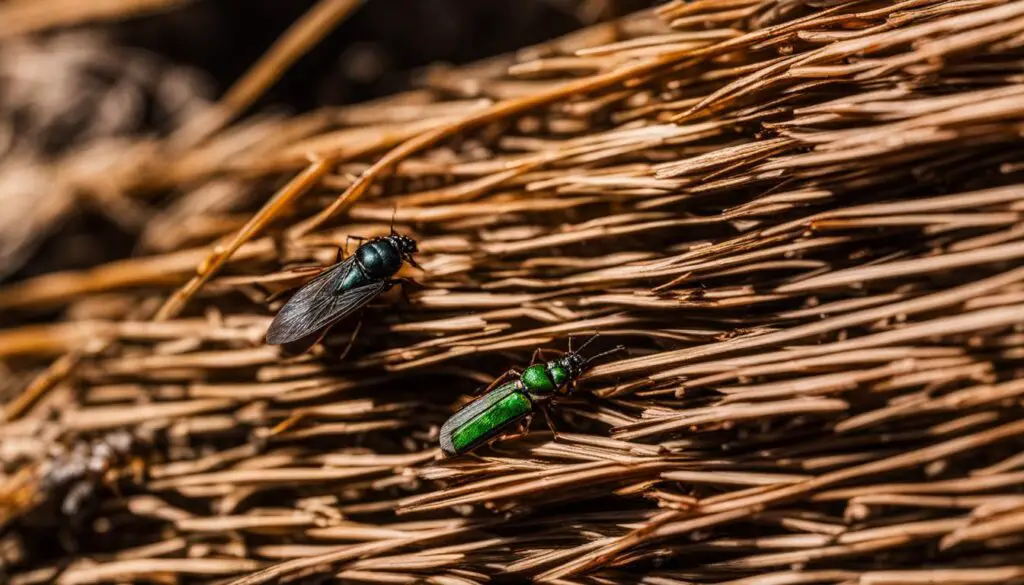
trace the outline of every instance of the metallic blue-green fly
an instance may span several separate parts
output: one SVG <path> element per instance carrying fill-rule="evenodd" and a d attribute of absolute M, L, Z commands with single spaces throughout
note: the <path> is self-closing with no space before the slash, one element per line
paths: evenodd
<path fill-rule="evenodd" d="M 282 345 L 288 353 L 296 354 L 305 352 L 322 338 L 330 327 L 357 311 L 402 280 L 392 278 L 405 262 L 420 269 L 413 256 L 419 249 L 413 238 L 395 233 L 393 229 L 389 235 L 372 238 L 361 245 L 347 258 L 324 270 L 299 289 L 280 310 L 273 320 L 266 334 L 267 344 Z"/>
<path fill-rule="evenodd" d="M 534 414 L 539 410 L 544 416 L 549 427 L 555 433 L 549 410 L 555 399 L 570 395 L 576 388 L 576 380 L 595 360 L 625 349 L 623 345 L 585 359 L 579 353 L 598 336 L 594 335 L 575 351 L 571 349 L 560 358 L 542 363 L 536 363 L 543 352 L 539 349 L 535 352 L 530 366 L 523 370 L 511 369 L 493 382 L 482 395 L 459 410 L 442 425 L 439 436 L 441 449 L 446 456 L 454 456 L 470 452 L 483 445 L 495 441 L 525 435 Z M 505 433 L 516 424 L 519 428 L 519 433 Z"/>

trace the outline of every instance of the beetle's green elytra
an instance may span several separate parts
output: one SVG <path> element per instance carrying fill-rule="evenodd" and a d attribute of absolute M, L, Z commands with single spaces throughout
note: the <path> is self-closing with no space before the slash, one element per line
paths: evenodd
<path fill-rule="evenodd" d="M 526 423 L 538 409 L 543 409 L 547 421 L 551 424 L 547 409 L 555 396 L 571 394 L 576 380 L 593 360 L 616 351 L 625 350 L 622 346 L 585 360 L 578 352 L 571 351 L 571 340 L 570 351 L 559 359 L 539 364 L 533 364 L 521 372 L 512 369 L 506 376 L 516 375 L 514 380 L 494 387 L 450 417 L 441 427 L 439 438 L 441 448 L 446 457 L 470 452 L 502 434 L 505 430 L 520 422 Z M 579 349 L 590 343 L 593 337 Z M 524 432 L 528 424 L 523 424 Z"/>
<path fill-rule="evenodd" d="M 518 419 L 532 410 L 532 404 L 527 396 L 519 391 L 510 393 L 485 411 L 457 429 L 452 436 L 452 445 L 455 451 L 460 452 L 492 436 L 496 429 L 501 429 L 507 423 Z"/>
<path fill-rule="evenodd" d="M 519 381 L 504 384 L 495 388 L 464 407 L 446 421 L 440 430 L 440 443 L 445 455 L 455 455 L 470 451 L 494 436 L 504 428 L 516 422 L 529 413 L 533 406 L 529 398 L 520 388 Z"/>
<path fill-rule="evenodd" d="M 546 364 L 537 364 L 527 368 L 521 375 L 521 380 L 527 392 L 541 394 L 546 394 L 551 392 L 557 387 L 549 375 L 547 369 Z"/>

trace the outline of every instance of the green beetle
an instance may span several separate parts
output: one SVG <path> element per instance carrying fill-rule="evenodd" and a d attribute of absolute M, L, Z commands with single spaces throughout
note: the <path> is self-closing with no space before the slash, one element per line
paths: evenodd
<path fill-rule="evenodd" d="M 440 446 L 446 457 L 467 453 L 491 441 L 510 436 L 502 433 L 514 425 L 519 426 L 523 435 L 536 411 L 541 410 L 549 426 L 554 430 L 548 409 L 553 398 L 570 395 L 575 389 L 576 380 L 594 360 L 625 349 L 623 345 L 585 360 L 579 353 L 598 336 L 594 335 L 576 351 L 570 350 L 561 358 L 543 363 L 535 363 L 542 350 L 535 352 L 531 365 L 524 370 L 512 369 L 493 382 L 481 396 L 458 411 L 443 424 L 440 431 Z M 503 382 L 510 377 L 515 377 L 513 381 Z"/>

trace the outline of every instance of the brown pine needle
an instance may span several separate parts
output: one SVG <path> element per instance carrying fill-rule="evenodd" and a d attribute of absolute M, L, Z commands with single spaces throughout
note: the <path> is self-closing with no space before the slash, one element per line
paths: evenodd
<path fill-rule="evenodd" d="M 0 571 L 12 585 L 149 581 L 236 585 L 309 580 L 467 585 L 499 581 L 647 585 L 981 585 L 1024 582 L 1024 382 L 1024 34 L 1024 0 L 906 0 L 894 3 L 679 0 L 476 64 L 427 67 L 411 92 L 292 115 L 240 118 L 286 67 L 315 46 L 358 3 L 328 0 L 314 4 L 212 110 L 197 97 L 159 134 L 125 122 L 135 95 L 148 104 L 198 91 L 167 70 L 84 44 L 74 60 L 61 50 L 64 24 L 123 18 L 157 3 L 107 2 L 105 12 L 48 1 L 62 11 L 13 24 L 53 33 L 0 41 L 0 184 L 0 203 L 16 220 L 0 222 L 11 281 L 0 286 Z M 382 294 L 303 355 L 289 357 L 264 343 L 265 330 L 287 294 L 333 260 L 347 237 L 387 235 L 392 226 L 417 241 L 423 271 L 401 269 L 416 285 Z M 554 358 L 599 331 L 585 358 L 621 344 L 629 351 L 603 356 L 521 436 L 502 436 L 468 455 L 446 458 L 439 448 L 440 425 L 505 371 Z M 68 61 L 90 71 L 67 79 L 117 78 L 121 91 L 98 97 L 80 82 L 91 138 L 60 134 L 61 151 L 12 156 L 40 120 L 68 121 L 47 109 L 46 84 Z M 45 250 L 81 240 L 82 222 L 68 221 L 84 202 L 111 223 L 139 230 L 134 251 L 108 261 L 52 273 Z M 581 16 L 613 9 L 605 0 L 572 0 L 559 8 Z M 0 12 L 29 9 L 10 0 Z"/>
<path fill-rule="evenodd" d="M 253 215 L 247 223 L 224 244 L 215 245 L 208 256 L 196 267 L 196 275 L 187 283 L 166 300 L 154 316 L 154 320 L 163 321 L 175 317 L 190 299 L 209 279 L 213 277 L 240 247 L 258 233 L 278 214 L 291 205 L 300 197 L 314 187 L 333 165 L 331 159 L 317 159 L 303 172 L 282 188 L 268 201 L 260 211 Z"/>

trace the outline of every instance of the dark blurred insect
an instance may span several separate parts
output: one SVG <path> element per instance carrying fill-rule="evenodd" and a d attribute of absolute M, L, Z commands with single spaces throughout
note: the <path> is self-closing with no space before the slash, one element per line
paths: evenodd
<path fill-rule="evenodd" d="M 535 363 L 543 353 L 539 348 L 535 353 L 527 370 L 511 369 L 494 381 L 481 396 L 458 411 L 443 424 L 440 431 L 440 446 L 446 456 L 454 456 L 469 452 L 485 444 L 499 440 L 525 436 L 534 413 L 539 409 L 554 434 L 555 430 L 548 410 L 554 399 L 570 395 L 576 388 L 576 380 L 594 360 L 626 349 L 623 345 L 586 359 L 579 353 L 598 336 L 594 335 L 576 351 L 572 350 L 570 337 L 570 350 L 561 358 L 543 363 Z M 518 433 L 502 433 L 518 423 Z M 511 377 L 515 377 L 513 381 L 501 383 Z"/>
<path fill-rule="evenodd" d="M 114 431 L 92 440 L 80 440 L 49 458 L 21 468 L 0 487 L 0 528 L 12 520 L 25 515 L 49 502 L 53 502 L 59 509 L 59 514 L 65 517 L 73 517 L 81 511 L 84 505 L 101 485 L 115 486 L 120 476 L 131 470 L 136 477 L 141 476 L 145 464 L 142 457 L 149 448 L 150 443 L 126 431 Z"/>
<path fill-rule="evenodd" d="M 298 290 L 276 315 L 266 334 L 267 344 L 280 345 L 290 354 L 304 353 L 321 339 L 330 327 L 363 307 L 396 284 L 404 283 L 405 279 L 392 279 L 405 261 L 417 268 L 421 268 L 411 256 L 419 250 L 413 238 L 395 233 L 393 227 L 390 235 L 369 239 L 347 258 L 324 270 Z"/>

